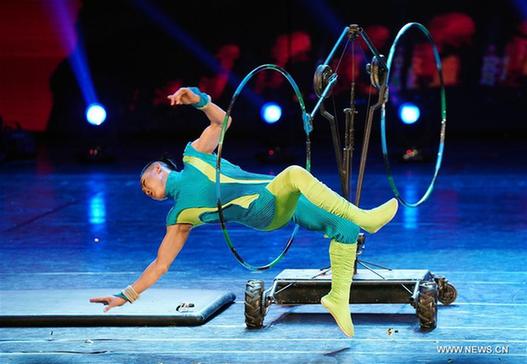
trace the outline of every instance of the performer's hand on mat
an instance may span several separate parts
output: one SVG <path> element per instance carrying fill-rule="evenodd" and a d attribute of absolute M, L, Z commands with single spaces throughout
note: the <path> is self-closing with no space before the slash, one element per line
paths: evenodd
<path fill-rule="evenodd" d="M 90 298 L 89 302 L 96 303 L 103 303 L 106 307 L 104 308 L 104 312 L 108 312 L 111 308 L 121 306 L 127 302 L 126 300 L 119 297 L 113 296 L 108 296 L 104 297 L 100 297 Z"/>
<path fill-rule="evenodd" d="M 171 106 L 176 105 L 186 105 L 196 103 L 200 101 L 200 99 L 199 95 L 195 94 L 190 88 L 183 87 L 179 89 L 174 93 L 175 94 L 166 97 L 170 99 L 170 104 Z"/>

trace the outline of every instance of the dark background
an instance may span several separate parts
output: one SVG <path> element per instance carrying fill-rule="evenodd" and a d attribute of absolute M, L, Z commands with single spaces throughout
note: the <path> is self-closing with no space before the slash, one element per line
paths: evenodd
<path fill-rule="evenodd" d="M 84 119 L 85 100 L 71 66 L 71 54 L 61 61 L 48 78 L 53 103 L 44 129 L 34 134 L 39 141 L 53 140 L 63 144 L 85 141 L 109 146 L 129 140 L 157 140 L 161 138 L 184 141 L 196 137 L 206 122 L 201 114 L 189 107 L 169 108 L 165 97 L 180 86 L 200 85 L 223 72 L 218 65 L 219 50 L 228 45 L 236 46 L 239 53 L 227 71 L 229 81 L 214 97 L 216 103 L 226 108 L 239 81 L 253 68 L 264 63 L 277 63 L 273 51 L 279 37 L 299 32 L 309 37 L 311 47 L 297 58 L 294 53 L 294 39 L 290 38 L 283 67 L 293 75 L 304 96 L 309 111 L 316 102 L 312 87 L 313 72 L 330 51 L 345 25 L 356 23 L 367 29 L 378 26 L 388 31 L 388 36 L 378 49 L 386 56 L 399 29 L 408 22 L 420 22 L 431 30 L 438 18 L 458 13 L 473 22 L 474 30 L 439 44 L 442 58 L 453 57 L 459 61 L 456 79 L 447 86 L 448 121 L 447 136 L 451 140 L 523 140 L 527 133 L 524 111 L 527 84 L 525 74 L 509 74 L 510 43 L 526 45 L 526 1 L 390 1 L 376 3 L 341 1 L 285 1 L 249 2 L 233 1 L 207 2 L 142 0 L 126 1 L 85 0 L 80 2 L 75 24 L 78 40 L 72 54 L 83 50 L 98 100 L 106 107 L 108 118 L 101 127 L 90 126 Z M 232 138 L 256 137 L 277 144 L 286 144 L 301 131 L 297 104 L 287 83 L 274 86 L 265 83 L 257 93 L 261 100 L 275 100 L 283 106 L 284 116 L 280 123 L 268 125 L 261 121 L 258 113 L 261 105 L 243 96 L 235 107 L 236 126 L 229 132 Z M 401 93 L 421 106 L 423 118 L 413 129 L 402 126 L 393 111 L 388 117 L 393 122 L 392 135 L 397 145 L 409 146 L 407 140 L 412 139 L 415 145 L 436 144 L 439 121 L 438 88 L 426 80 L 413 89 Z M 330 100 L 326 106 L 342 118 L 342 109 L 349 104 L 349 80 L 343 76 L 335 93 L 335 110 Z M 490 46 L 495 46 L 495 58 L 498 63 L 490 84 L 481 84 L 485 76 L 485 59 Z M 358 114 L 356 131 L 361 132 L 369 93 L 363 88 L 357 94 Z M 403 42 L 406 66 L 412 68 L 413 47 L 424 39 L 414 33 Z M 357 48 L 364 56 L 357 65 L 360 74 L 357 80 L 367 81 L 365 66 L 372 54 L 360 50 L 363 44 L 358 43 Z M 318 115 L 314 125 L 322 132 L 314 134 L 315 140 L 329 140 L 329 131 L 324 120 Z M 451 19 L 440 32 L 463 32 L 464 26 Z M 525 65 L 527 57 L 516 50 L 513 54 Z M 377 115 L 373 138 L 378 138 Z M 254 91 L 256 80 L 248 85 Z M 342 46 L 335 55 L 341 56 Z M 11 120 L 4 116 L 7 126 Z"/>

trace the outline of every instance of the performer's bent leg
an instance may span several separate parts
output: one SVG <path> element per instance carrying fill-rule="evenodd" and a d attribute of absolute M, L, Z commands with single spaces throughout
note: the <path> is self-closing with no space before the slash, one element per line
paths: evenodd
<path fill-rule="evenodd" d="M 289 200 L 293 202 L 297 200 L 300 193 L 306 197 L 310 202 L 332 214 L 342 217 L 355 223 L 365 230 L 370 233 L 375 233 L 395 216 L 398 208 L 398 204 L 397 199 L 393 198 L 376 208 L 368 210 L 360 209 L 332 190 L 302 167 L 294 165 L 287 168 L 276 176 L 266 187 L 278 200 Z"/>
<path fill-rule="evenodd" d="M 354 329 L 349 308 L 350 289 L 354 271 L 354 264 L 356 257 L 357 240 L 359 232 L 359 227 L 350 221 L 335 215 L 333 215 L 309 202 L 304 196 L 300 196 L 293 218 L 293 221 L 306 229 L 323 232 L 325 236 L 331 239 L 329 251 L 332 275 L 331 288 L 330 292 L 321 299 L 321 304 L 329 311 L 344 334 L 350 337 L 354 335 Z"/>
<path fill-rule="evenodd" d="M 298 200 L 292 221 L 309 230 L 323 233 L 325 237 L 339 241 L 340 243 L 349 244 L 355 244 L 361 231 L 358 225 L 351 221 L 336 215 L 332 214 L 310 202 L 305 196 L 301 195 Z"/>

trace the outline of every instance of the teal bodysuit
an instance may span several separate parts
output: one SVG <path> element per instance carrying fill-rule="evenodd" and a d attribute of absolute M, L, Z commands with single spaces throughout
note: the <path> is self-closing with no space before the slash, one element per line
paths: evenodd
<path fill-rule="evenodd" d="M 276 183 L 280 175 L 276 176 L 248 172 L 222 158 L 220 179 L 221 185 L 221 197 L 224 219 L 228 222 L 236 222 L 258 230 L 273 230 L 281 227 L 291 221 L 310 230 L 323 232 L 326 237 L 345 243 L 355 243 L 359 232 L 359 227 L 350 221 L 328 212 L 316 206 L 300 194 L 290 210 L 290 214 L 283 219 L 276 220 L 276 212 L 284 210 L 277 208 L 280 201 L 267 187 L 271 182 Z M 168 176 L 166 186 L 166 196 L 174 200 L 174 204 L 167 216 L 166 221 L 167 225 L 182 223 L 190 224 L 194 227 L 207 223 L 216 223 L 220 221 L 217 207 L 216 184 L 216 154 L 203 153 L 195 149 L 190 142 L 186 145 L 183 155 L 184 168 L 180 171 L 171 171 Z"/>

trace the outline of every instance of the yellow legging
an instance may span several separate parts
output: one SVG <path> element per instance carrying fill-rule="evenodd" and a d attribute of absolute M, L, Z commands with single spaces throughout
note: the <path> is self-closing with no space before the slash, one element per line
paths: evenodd
<path fill-rule="evenodd" d="M 359 226 L 368 232 L 373 233 L 377 231 L 393 218 L 397 210 L 397 200 L 394 198 L 382 205 L 374 209 L 368 210 L 360 209 L 332 190 L 302 167 L 294 165 L 288 167 L 276 176 L 273 179 L 265 188 L 275 196 L 275 209 L 274 216 L 272 221 L 266 230 L 271 230 L 283 226 L 293 217 L 299 199 L 302 195 L 312 204 L 328 213 L 350 221 Z"/>

